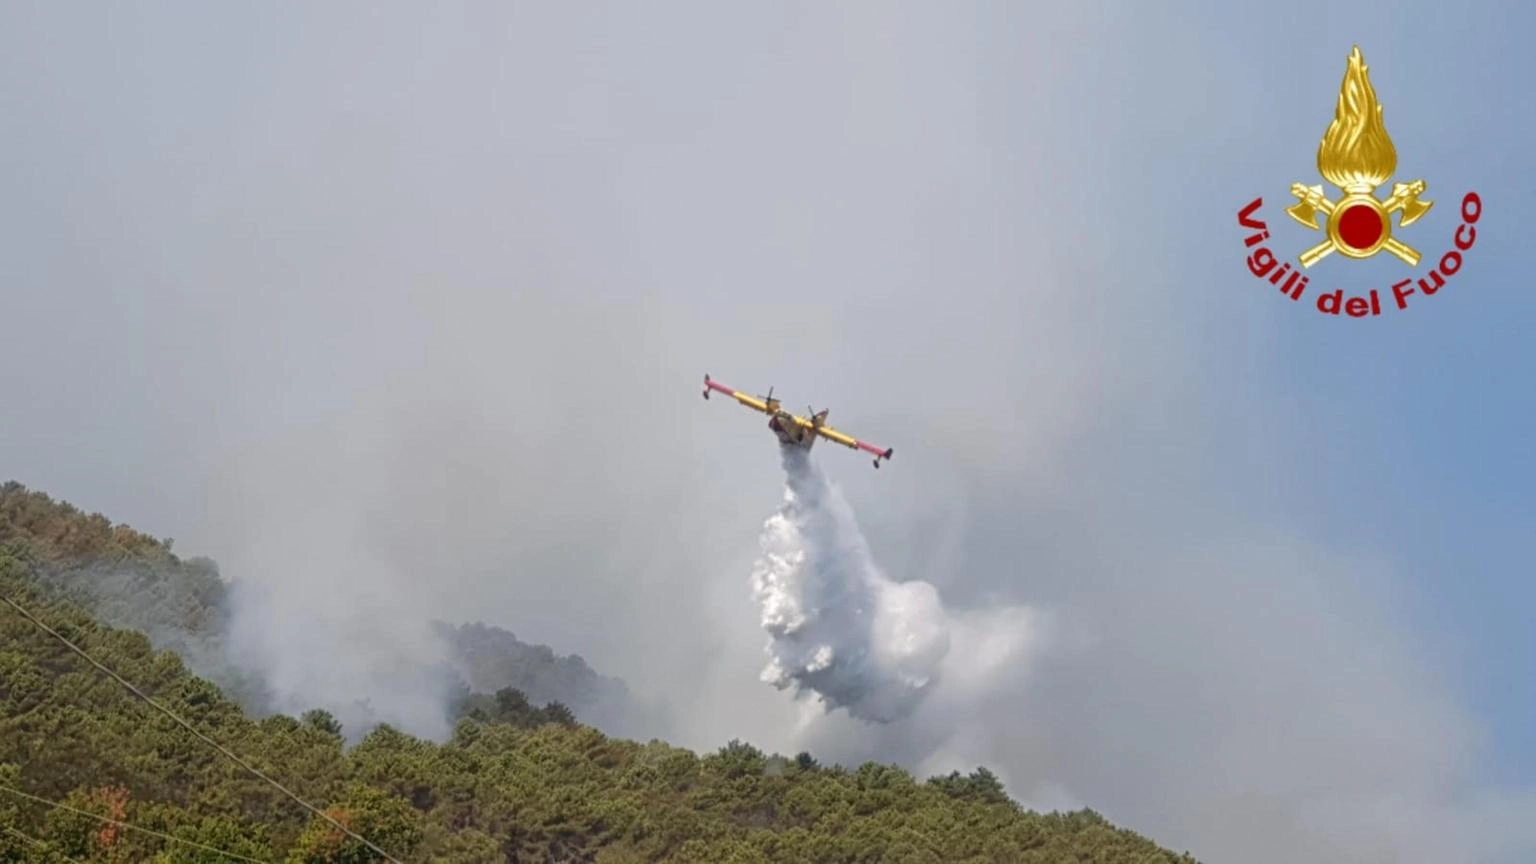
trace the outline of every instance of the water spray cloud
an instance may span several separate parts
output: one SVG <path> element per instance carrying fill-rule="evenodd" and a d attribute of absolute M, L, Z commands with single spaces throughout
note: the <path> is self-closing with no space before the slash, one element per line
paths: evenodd
<path fill-rule="evenodd" d="M 782 450 L 787 486 L 782 506 L 763 526 L 760 555 L 752 574 L 754 593 L 761 610 L 761 624 L 769 635 L 769 662 L 761 678 L 779 688 L 817 694 L 829 709 L 843 708 L 858 719 L 885 724 L 909 715 L 938 683 L 941 666 L 951 647 L 950 624 L 935 587 L 923 581 L 896 583 L 879 571 L 848 506 L 803 449 L 788 446 Z"/>

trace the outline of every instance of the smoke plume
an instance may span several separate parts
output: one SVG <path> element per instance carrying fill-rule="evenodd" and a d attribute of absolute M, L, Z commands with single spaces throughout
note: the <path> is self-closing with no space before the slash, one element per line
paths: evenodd
<path fill-rule="evenodd" d="M 452 729 L 451 696 L 461 683 L 452 666 L 449 646 L 426 621 L 401 608 L 398 591 L 352 592 L 344 575 L 329 581 L 313 571 L 296 569 L 255 581 L 235 582 L 229 648 L 241 666 L 264 682 L 270 709 L 296 716 L 309 708 L 324 708 L 337 718 L 348 741 L 355 742 L 380 723 L 387 723 L 409 734 L 442 741 Z"/>

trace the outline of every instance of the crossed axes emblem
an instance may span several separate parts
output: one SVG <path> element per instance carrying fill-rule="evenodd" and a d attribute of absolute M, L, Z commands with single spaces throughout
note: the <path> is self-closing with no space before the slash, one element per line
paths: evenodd
<path fill-rule="evenodd" d="M 1411 266 L 1416 266 L 1421 257 L 1419 252 L 1392 237 L 1390 214 L 1401 211 L 1400 227 L 1406 227 L 1421 218 L 1432 207 L 1433 202 L 1417 200 L 1427 187 L 1423 179 L 1407 183 L 1394 183 L 1391 196 L 1380 202 L 1367 190 L 1350 192 L 1336 204 L 1325 196 L 1322 185 L 1306 186 L 1300 183 L 1292 183 L 1291 194 L 1299 199 L 1298 203 L 1286 209 L 1287 213 L 1300 223 L 1314 230 L 1325 230 L 1328 236 L 1325 241 L 1301 253 L 1299 260 L 1303 267 L 1310 267 L 1331 252 L 1338 251 L 1352 258 L 1367 258 L 1383 248 Z M 1360 208 L 1371 211 L 1379 222 L 1379 233 L 1373 243 L 1363 246 L 1353 244 L 1341 236 L 1340 227 L 1344 214 Z M 1318 212 L 1327 218 L 1324 226 L 1317 223 Z"/>

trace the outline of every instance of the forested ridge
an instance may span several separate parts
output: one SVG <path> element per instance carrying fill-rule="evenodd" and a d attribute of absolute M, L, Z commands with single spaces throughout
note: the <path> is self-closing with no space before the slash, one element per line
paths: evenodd
<path fill-rule="evenodd" d="M 208 736 L 403 862 L 850 862 L 1079 862 L 1141 864 L 1191 862 L 1091 813 L 1042 814 L 1021 810 L 986 769 L 923 781 L 896 767 L 870 763 L 853 769 L 820 764 L 808 753 L 785 759 L 737 741 L 704 756 L 663 743 L 617 740 L 581 724 L 563 704 L 536 706 L 514 688 L 463 696 L 454 733 L 443 743 L 420 740 L 381 724 L 349 748 L 335 719 L 323 710 L 253 719 L 220 687 L 190 673 L 177 651 L 156 650 L 144 632 L 105 625 L 85 611 L 78 579 L 128 579 L 149 592 L 164 591 L 168 574 L 200 574 L 198 592 L 164 592 L 183 622 L 178 648 L 205 651 L 217 632 L 221 584 L 210 561 L 178 559 L 169 544 L 11 483 L 0 489 L 0 594 L 18 603 Z M 20 797 L 18 792 L 261 862 L 359 862 L 380 860 L 377 855 L 196 739 L 9 607 L 0 605 L 0 824 L 0 862 L 197 862 L 235 859 Z"/>
<path fill-rule="evenodd" d="M 231 589 L 212 560 L 200 556 L 182 560 L 172 553 L 172 541 L 152 538 L 125 526 L 116 526 L 99 514 L 86 515 L 71 506 L 12 483 L 0 488 L 0 543 L 11 535 L 31 542 L 41 565 L 33 575 L 52 595 L 68 598 L 100 623 L 146 633 L 154 647 L 176 651 L 191 672 L 214 682 L 249 713 L 260 718 L 277 710 L 261 678 L 232 661 L 229 645 Z M 589 720 L 634 727 L 618 720 L 632 718 L 645 709 L 632 703 L 623 681 L 596 673 L 579 655 L 558 656 L 549 646 L 528 644 L 503 629 L 478 623 L 455 626 L 433 621 L 432 631 L 447 654 L 441 673 L 453 690 L 490 692 L 513 686 L 538 703 L 559 701 Z M 370 712 L 365 708 L 352 714 L 367 718 Z"/>

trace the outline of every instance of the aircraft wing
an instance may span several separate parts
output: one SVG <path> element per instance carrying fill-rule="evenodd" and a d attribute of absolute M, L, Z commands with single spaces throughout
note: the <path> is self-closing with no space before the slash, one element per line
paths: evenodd
<path fill-rule="evenodd" d="M 815 426 L 809 421 L 796 416 L 795 420 L 805 426 L 812 426 L 817 434 L 826 439 L 850 448 L 864 451 L 875 455 L 874 464 L 878 468 L 881 459 L 890 459 L 893 455 L 893 448 L 882 448 L 858 439 L 825 425 Z"/>
<path fill-rule="evenodd" d="M 711 379 L 707 374 L 704 381 L 706 387 L 704 394 L 706 398 L 711 391 L 723 393 L 733 398 L 740 403 L 759 412 L 767 414 L 771 412 L 767 403 L 748 394 L 730 388 Z"/>

